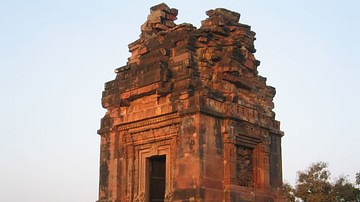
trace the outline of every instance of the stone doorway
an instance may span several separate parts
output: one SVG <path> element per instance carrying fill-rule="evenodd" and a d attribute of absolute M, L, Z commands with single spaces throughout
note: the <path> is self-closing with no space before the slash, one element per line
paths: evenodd
<path fill-rule="evenodd" d="M 164 201 L 166 182 L 166 155 L 163 155 L 159 156 L 154 156 L 149 158 L 148 161 L 148 174 L 148 179 L 149 201 L 152 202 L 162 202 Z"/>

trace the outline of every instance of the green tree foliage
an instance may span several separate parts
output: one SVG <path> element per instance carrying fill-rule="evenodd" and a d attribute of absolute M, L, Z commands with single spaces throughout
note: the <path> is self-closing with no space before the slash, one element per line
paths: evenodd
<path fill-rule="evenodd" d="M 332 196 L 335 202 L 357 202 L 359 198 L 359 194 L 358 192 L 359 190 L 354 187 L 347 179 L 346 177 L 342 176 L 334 183 L 332 190 Z"/>
<path fill-rule="evenodd" d="M 290 202 L 296 202 L 295 191 L 295 190 L 290 184 L 286 183 L 284 183 L 282 189 L 283 187 L 283 194 L 285 201 Z"/>
<path fill-rule="evenodd" d="M 360 202 L 360 191 L 359 187 L 360 183 L 360 172 L 356 173 L 356 178 L 355 185 L 349 182 L 346 176 L 342 176 L 340 177 L 332 183 L 330 181 L 330 172 L 328 169 L 328 164 L 323 162 L 319 162 L 311 164 L 307 170 L 298 172 L 298 178 L 294 189 L 289 183 L 284 183 L 283 188 L 284 197 L 285 201 L 290 202 L 301 202 L 299 201 L 308 202 Z"/>
<path fill-rule="evenodd" d="M 299 171 L 298 174 L 298 180 L 297 180 L 295 196 L 301 199 L 306 202 L 323 202 L 327 201 L 328 202 L 332 201 L 330 198 L 331 189 L 331 185 L 329 182 L 330 173 L 327 169 L 327 164 L 323 162 L 318 162 L 313 164 L 305 171 Z"/>

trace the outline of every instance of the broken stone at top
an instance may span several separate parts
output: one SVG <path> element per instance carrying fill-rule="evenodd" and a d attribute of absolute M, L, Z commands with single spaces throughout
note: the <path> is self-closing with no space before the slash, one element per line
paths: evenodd
<path fill-rule="evenodd" d="M 164 3 L 157 5 L 150 8 L 150 13 L 147 18 L 147 20 L 141 27 L 141 33 L 140 37 L 143 38 L 148 38 L 154 36 L 160 32 L 175 27 L 176 25 L 173 21 L 177 19 L 178 10 L 174 8 L 170 8 Z"/>
<path fill-rule="evenodd" d="M 227 25 L 233 25 L 238 23 L 240 18 L 240 14 L 236 12 L 231 11 L 223 8 L 217 8 L 214 10 L 209 10 L 205 13 L 210 17 L 202 22 L 203 27 L 204 26 L 208 26 L 209 24 L 214 25 L 220 26 Z"/>

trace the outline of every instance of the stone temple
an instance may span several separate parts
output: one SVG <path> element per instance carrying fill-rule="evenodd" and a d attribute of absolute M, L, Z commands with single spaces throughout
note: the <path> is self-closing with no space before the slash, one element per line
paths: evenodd
<path fill-rule="evenodd" d="M 131 55 L 126 65 L 115 70 L 116 78 L 106 83 L 102 96 L 102 105 L 107 111 L 101 122 L 101 126 L 97 133 L 101 136 L 99 202 L 142 201 L 209 201 L 274 202 L 283 201 L 281 195 L 282 178 L 281 139 L 283 133 L 280 129 L 280 124 L 275 118 L 273 98 L 276 90 L 266 84 L 266 78 L 259 76 L 257 69 L 260 63 L 254 56 L 255 50 L 254 46 L 255 34 L 248 25 L 239 23 L 240 14 L 221 8 L 207 11 L 208 18 L 202 21 L 200 29 L 186 23 L 177 25 L 173 21 L 177 19 L 178 10 L 162 3 L 151 8 L 146 22 L 142 25 L 139 39 L 128 45 Z"/>

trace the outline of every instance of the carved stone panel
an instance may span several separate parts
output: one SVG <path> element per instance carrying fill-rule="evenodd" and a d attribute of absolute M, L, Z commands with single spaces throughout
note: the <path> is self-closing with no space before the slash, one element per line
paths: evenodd
<path fill-rule="evenodd" d="M 254 185 L 254 167 L 253 160 L 254 162 L 253 152 L 253 148 L 243 146 L 239 146 L 237 147 L 236 156 L 236 165 L 237 173 L 238 185 L 240 186 L 253 187 Z"/>

